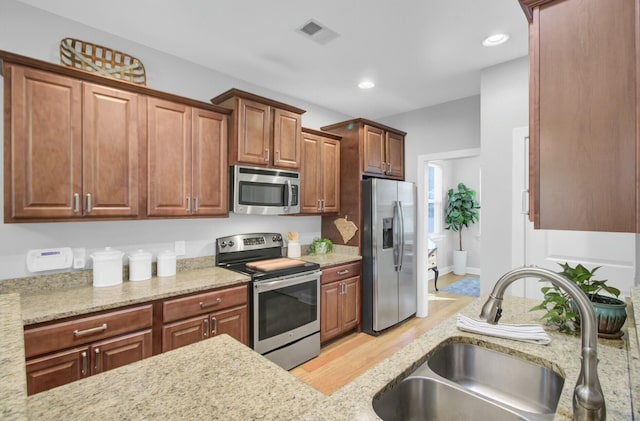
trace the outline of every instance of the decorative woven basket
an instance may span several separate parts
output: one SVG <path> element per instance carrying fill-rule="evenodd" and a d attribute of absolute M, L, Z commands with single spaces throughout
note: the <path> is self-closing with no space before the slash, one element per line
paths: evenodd
<path fill-rule="evenodd" d="M 61 63 L 68 66 L 90 71 L 94 71 L 99 74 L 135 83 L 142 85 L 146 85 L 146 75 L 144 67 L 141 61 L 134 57 L 119 51 L 84 41 L 79 40 L 72 38 L 63 38 L 60 43 L 60 57 Z"/>

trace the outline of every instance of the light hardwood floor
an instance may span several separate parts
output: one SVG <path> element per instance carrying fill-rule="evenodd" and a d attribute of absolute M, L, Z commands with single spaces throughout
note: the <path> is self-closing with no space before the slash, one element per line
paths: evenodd
<path fill-rule="evenodd" d="M 432 280 L 429 284 L 429 316 L 425 318 L 413 318 L 396 327 L 391 329 L 376 337 L 363 333 L 353 333 L 332 342 L 322 347 L 320 355 L 316 358 L 291 370 L 292 374 L 326 395 L 330 395 L 378 363 L 408 344 L 414 339 L 421 336 L 445 319 L 456 313 L 476 298 L 453 294 L 443 291 L 435 291 Z M 451 273 L 439 277 L 438 284 L 439 289 L 464 277 L 473 275 L 458 276 Z"/>

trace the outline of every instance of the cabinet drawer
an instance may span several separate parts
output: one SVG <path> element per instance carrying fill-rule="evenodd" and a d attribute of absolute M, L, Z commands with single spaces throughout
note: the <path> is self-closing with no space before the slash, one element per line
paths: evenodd
<path fill-rule="evenodd" d="M 189 317 L 216 311 L 222 309 L 247 303 L 247 286 L 244 285 L 236 287 L 223 289 L 201 294 L 175 299 L 168 300 L 163 303 L 163 322 L 165 323 L 183 319 Z"/>
<path fill-rule="evenodd" d="M 153 318 L 152 304 L 141 306 L 73 320 L 40 327 L 25 329 L 25 353 L 27 358 L 88 343 L 107 338 L 151 327 Z"/>
<path fill-rule="evenodd" d="M 361 271 L 361 261 L 352 263 L 330 267 L 322 270 L 321 284 L 325 284 L 344 279 L 360 275 Z"/>

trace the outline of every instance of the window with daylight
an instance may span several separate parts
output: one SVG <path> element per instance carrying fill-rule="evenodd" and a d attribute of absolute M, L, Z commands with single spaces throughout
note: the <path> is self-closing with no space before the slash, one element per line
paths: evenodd
<path fill-rule="evenodd" d="M 442 167 L 436 164 L 430 163 L 428 165 L 429 176 L 428 191 L 428 231 L 430 235 L 442 233 L 444 219 L 442 201 L 443 197 L 443 193 L 442 189 L 443 183 L 442 181 L 443 175 Z"/>

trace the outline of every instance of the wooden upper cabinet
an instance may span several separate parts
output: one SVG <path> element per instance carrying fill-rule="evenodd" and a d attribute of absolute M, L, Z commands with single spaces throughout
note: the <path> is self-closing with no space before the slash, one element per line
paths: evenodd
<path fill-rule="evenodd" d="M 141 117 L 143 100 L 138 94 L 87 83 L 83 83 L 83 194 L 85 215 L 106 216 L 134 216 L 138 214 L 139 197 L 138 193 L 139 179 L 139 158 L 140 132 L 138 122 Z"/>
<path fill-rule="evenodd" d="M 148 174 L 147 211 L 149 216 L 181 216 L 190 214 L 191 188 L 191 108 L 186 105 L 154 98 L 148 98 L 147 102 L 148 164 Z"/>
<path fill-rule="evenodd" d="M 639 63 L 638 58 L 638 3 L 634 0 L 607 2 L 596 0 L 574 0 L 556 1 L 520 0 L 530 22 L 530 194 L 530 216 L 536 228 L 551 229 L 620 232 L 638 232 L 640 228 L 640 195 L 638 173 L 640 138 L 638 134 Z"/>
<path fill-rule="evenodd" d="M 227 154 L 228 132 L 227 116 L 213 111 L 194 108 L 192 122 L 192 181 L 193 209 L 194 214 L 200 216 L 212 216 L 227 215 L 229 210 L 228 201 L 228 175 Z"/>
<path fill-rule="evenodd" d="M 82 190 L 82 83 L 74 79 L 16 65 L 4 64 L 5 98 L 5 108 L 10 107 L 9 121 L 5 120 L 5 161 L 9 166 L 5 165 L 5 222 L 11 222 L 12 218 L 63 218 L 80 216 L 78 204 Z"/>
<path fill-rule="evenodd" d="M 340 207 L 340 149 L 339 136 L 311 129 L 303 128 L 302 166 L 301 175 L 301 213 L 311 214 L 332 213 L 338 212 Z"/>
<path fill-rule="evenodd" d="M 231 89 L 216 97 L 211 99 L 212 103 L 233 109 L 233 120 L 229 145 L 229 165 L 241 164 L 292 169 L 300 169 L 302 138 L 301 116 L 306 111 L 301 109 L 253 94 L 236 89 Z"/>
<path fill-rule="evenodd" d="M 386 173 L 388 177 L 393 178 L 404 179 L 404 136 L 391 132 L 386 132 L 385 147 L 385 155 L 387 159 Z"/>
<path fill-rule="evenodd" d="M 196 108 L 183 104 L 150 97 L 147 101 L 148 165 L 148 174 L 147 211 L 149 216 L 207 216 L 224 215 L 228 214 L 227 163 L 226 157 L 227 117 L 223 114 Z"/>
<path fill-rule="evenodd" d="M 8 186 L 5 206 L 12 206 L 4 217 L 47 219 L 89 217 L 129 217 L 138 215 L 139 198 L 138 191 L 140 133 L 138 129 L 138 119 L 141 112 L 141 100 L 137 94 L 84 82 L 71 78 L 20 66 L 6 66 L 5 79 L 10 97 L 11 118 L 13 123 L 6 149 L 10 155 L 11 175 L 5 178 L 13 182 Z"/>
<path fill-rule="evenodd" d="M 29 222 L 135 219 L 160 216 L 219 216 L 228 214 L 228 157 L 227 148 L 230 110 L 89 72 L 0 51 L 4 81 L 5 104 L 4 163 L 4 219 L 6 223 Z"/>
<path fill-rule="evenodd" d="M 365 124 L 363 128 L 364 132 L 362 145 L 363 151 L 362 171 L 366 173 L 384 175 L 386 170 L 385 149 L 385 135 L 384 130 L 374 127 Z"/>

